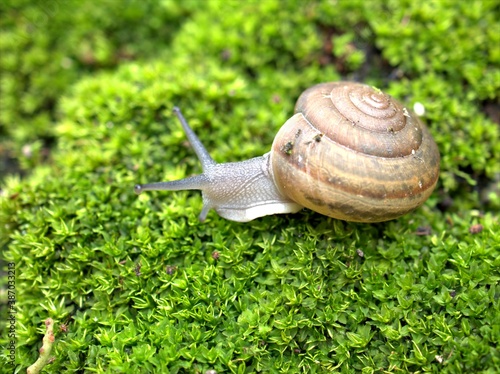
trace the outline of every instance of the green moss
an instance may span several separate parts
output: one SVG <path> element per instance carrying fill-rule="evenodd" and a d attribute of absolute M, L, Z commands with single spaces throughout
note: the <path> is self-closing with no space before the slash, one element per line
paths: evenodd
<path fill-rule="evenodd" d="M 500 8 L 493 2 L 416 4 L 404 1 L 370 2 L 267 2 L 166 2 L 156 5 L 131 2 L 123 9 L 113 1 L 96 8 L 87 2 L 71 3 L 75 12 L 60 3 L 52 19 L 22 43 L 14 43 L 11 36 L 26 32 L 26 26 L 46 15 L 44 5 L 1 4 L 8 14 L 3 20 L 3 67 L 2 148 L 24 150 L 11 152 L 27 173 L 23 179 L 11 174 L 3 179 L 0 201 L 0 245 L 6 261 L 16 263 L 17 371 L 24 370 L 37 359 L 44 331 L 42 322 L 49 317 L 56 321 L 53 359 L 44 372 L 259 372 L 418 372 L 495 372 L 500 370 L 500 316 L 499 129 L 494 116 L 484 107 L 498 105 L 499 30 Z M 296 214 L 264 217 L 245 224 L 225 221 L 212 212 L 203 224 L 197 220 L 202 200 L 197 192 L 158 192 L 135 196 L 132 186 L 139 182 L 175 179 L 200 172 L 199 164 L 171 110 L 177 104 L 217 162 L 243 160 L 268 151 L 277 130 L 293 112 L 294 101 L 303 89 L 317 82 L 343 79 L 360 79 L 387 91 L 410 106 L 417 102 L 425 104 L 425 118 L 441 150 L 442 176 L 436 191 L 422 209 L 392 222 L 369 225 L 341 222 L 305 210 Z M 0 346 L 8 346 L 6 313 L 2 310 Z M 74 65 L 63 71 L 54 68 L 62 56 L 70 56 Z M 12 372 L 6 350 L 2 350 L 0 372 Z M 83 58 L 90 51 L 97 64 L 89 66 Z M 7 305 L 7 288 L 2 286 L 1 305 Z M 124 49 L 134 52 L 127 58 L 115 58 Z M 473 235 L 470 228 L 481 223 L 483 231 Z M 62 34 L 67 21 L 76 26 Z M 47 154 L 47 137 L 54 140 Z M 19 129 L 9 126 L 19 120 Z"/>
<path fill-rule="evenodd" d="M 57 116 L 55 109 L 59 98 L 74 83 L 84 76 L 94 74 L 98 71 L 112 69 L 130 60 L 146 60 L 155 56 L 159 50 L 168 46 L 173 36 L 193 7 L 202 7 L 203 3 L 164 1 L 132 1 L 125 4 L 111 0 L 101 1 L 97 7 L 93 2 L 76 0 L 64 1 L 43 1 L 5 0 L 0 5 L 0 12 L 4 15 L 0 21 L 1 90 L 0 111 L 0 136 L 7 135 L 7 140 L 2 142 L 0 153 L 3 157 L 21 158 L 21 170 L 29 170 L 29 165 L 24 162 L 26 158 L 33 159 L 33 155 L 22 152 L 22 147 L 31 145 L 42 140 L 46 149 L 52 144 L 54 137 L 52 122 Z M 0 174 L 9 168 L 0 163 Z"/>

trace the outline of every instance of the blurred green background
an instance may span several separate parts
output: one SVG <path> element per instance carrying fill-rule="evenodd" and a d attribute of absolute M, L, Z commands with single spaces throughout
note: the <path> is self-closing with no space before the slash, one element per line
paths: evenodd
<path fill-rule="evenodd" d="M 498 216 L 500 208 L 500 1 L 493 1 L 289 1 L 267 0 L 255 1 L 41 1 L 4 0 L 0 5 L 0 244 L 5 261 L 16 263 L 17 353 L 15 372 L 23 370 L 38 357 L 45 317 L 56 319 L 55 359 L 45 372 L 291 372 L 496 372 L 500 370 L 499 338 L 500 334 L 500 240 Z M 292 215 L 265 217 L 244 225 L 226 221 L 211 212 L 203 225 L 196 220 L 201 208 L 200 194 L 186 192 L 133 195 L 134 183 L 174 179 L 201 172 L 197 161 L 171 111 L 178 104 L 217 162 L 244 160 L 267 152 L 279 127 L 292 115 L 295 100 L 303 90 L 316 83 L 341 79 L 360 81 L 377 86 L 411 107 L 418 102 L 424 104 L 426 121 L 442 153 L 441 176 L 438 187 L 424 207 L 396 221 L 373 225 L 346 223 L 305 211 Z M 6 347 L 7 291 L 2 287 L 1 345 Z M 14 369 L 6 363 L 0 371 L 10 373 Z M 5 349 L 0 358 L 9 363 Z"/>

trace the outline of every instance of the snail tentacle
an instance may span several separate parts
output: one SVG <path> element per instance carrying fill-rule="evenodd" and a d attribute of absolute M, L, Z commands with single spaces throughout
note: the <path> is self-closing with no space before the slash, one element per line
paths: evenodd
<path fill-rule="evenodd" d="M 216 164 L 196 134 L 191 128 L 188 124 L 181 111 L 179 107 L 174 107 L 173 111 L 179 120 L 188 139 L 202 165 L 203 172 L 209 167 Z"/>
<path fill-rule="evenodd" d="M 208 184 L 208 180 L 204 174 L 201 174 L 190 177 L 178 180 L 163 182 L 159 182 L 144 184 L 138 184 L 134 186 L 134 190 L 136 194 L 140 194 L 145 191 L 164 190 L 170 191 L 189 190 L 197 190 L 201 189 Z"/>

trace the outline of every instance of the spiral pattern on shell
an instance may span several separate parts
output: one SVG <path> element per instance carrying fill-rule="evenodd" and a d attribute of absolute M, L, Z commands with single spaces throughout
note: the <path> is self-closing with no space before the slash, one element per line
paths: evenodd
<path fill-rule="evenodd" d="M 364 222 L 377 222 L 396 218 L 420 206 L 430 195 L 438 180 L 440 159 L 437 147 L 426 127 L 414 114 L 393 98 L 367 85 L 349 82 L 322 83 L 306 90 L 299 98 L 296 105 L 296 114 L 283 125 L 273 142 L 272 165 L 275 182 L 282 193 L 299 204 L 326 215 L 344 220 Z"/>

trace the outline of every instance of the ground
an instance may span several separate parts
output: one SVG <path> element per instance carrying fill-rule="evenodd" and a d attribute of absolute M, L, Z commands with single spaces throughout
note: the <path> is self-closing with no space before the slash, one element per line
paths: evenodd
<path fill-rule="evenodd" d="M 466 2 L 364 1 L 128 1 L 37 1 L 8 0 L 1 3 L 0 198 L 0 244 L 3 254 L 0 334 L 0 373 L 23 372 L 38 359 L 48 317 L 54 321 L 54 343 L 45 372 L 109 373 L 258 372 L 500 372 L 500 141 L 500 2 L 492 0 Z M 441 152 L 441 175 L 436 189 L 425 205 L 400 219 L 378 224 L 347 223 L 304 210 L 295 214 L 268 216 L 244 224 L 224 220 L 211 211 L 203 224 L 197 220 L 202 204 L 199 192 L 159 192 L 134 195 L 133 184 L 182 178 L 202 171 L 171 109 L 178 105 L 217 162 L 239 161 L 267 153 L 278 129 L 292 114 L 295 101 L 304 89 L 322 81 L 353 80 L 376 86 L 411 107 L 420 102 L 425 108 L 424 118 Z"/>

